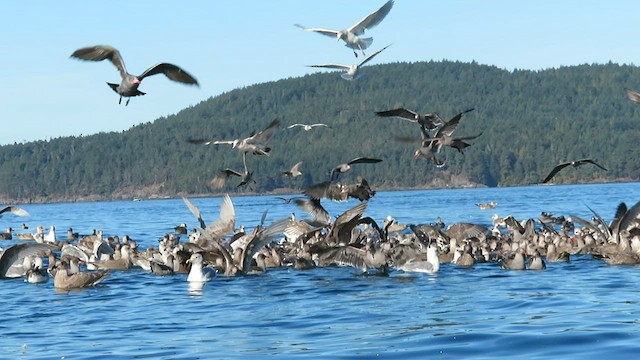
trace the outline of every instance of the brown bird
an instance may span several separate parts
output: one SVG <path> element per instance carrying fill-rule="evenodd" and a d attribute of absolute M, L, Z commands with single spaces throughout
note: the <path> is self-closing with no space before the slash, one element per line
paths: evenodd
<path fill-rule="evenodd" d="M 64 290 L 76 289 L 94 286 L 100 283 L 109 276 L 109 273 L 103 271 L 89 272 L 77 272 L 72 274 L 68 274 L 69 264 L 64 261 L 56 263 L 56 270 L 54 278 L 54 288 Z"/>
<path fill-rule="evenodd" d="M 549 181 L 560 171 L 568 166 L 578 167 L 579 166 L 584 165 L 588 163 L 592 164 L 605 171 L 608 170 L 602 166 L 598 164 L 593 160 L 589 159 L 583 159 L 562 163 L 555 166 L 543 181 L 543 183 L 547 183 Z"/>
<path fill-rule="evenodd" d="M 241 172 L 234 170 L 228 168 L 218 173 L 211 181 L 211 185 L 216 188 L 220 188 L 224 186 L 227 180 L 232 176 L 236 176 L 241 178 L 241 182 L 236 186 L 239 187 L 253 183 L 255 184 L 256 182 L 253 178 L 253 172 L 249 172 L 247 167 L 246 160 L 246 153 L 243 153 L 243 158 L 244 170 L 245 171 Z"/>
<path fill-rule="evenodd" d="M 197 80 L 191 75 L 179 67 L 169 63 L 160 63 L 153 66 L 146 70 L 140 75 L 136 76 L 128 73 L 123 60 L 118 50 L 110 46 L 99 45 L 79 49 L 73 52 L 71 57 L 84 60 L 93 61 L 101 61 L 107 59 L 118 69 L 122 79 L 120 84 L 111 83 L 107 83 L 113 90 L 120 95 L 119 105 L 124 97 L 128 97 L 125 106 L 129 103 L 131 97 L 145 95 L 145 93 L 137 90 L 142 81 L 145 77 L 163 73 L 170 80 L 187 84 L 198 85 Z"/>
<path fill-rule="evenodd" d="M 403 108 L 398 108 L 396 109 L 376 112 L 376 115 L 380 117 L 396 117 L 416 123 L 424 127 L 428 130 L 433 130 L 440 126 L 444 125 L 444 121 L 437 114 L 433 113 L 420 114 L 411 110 Z"/>

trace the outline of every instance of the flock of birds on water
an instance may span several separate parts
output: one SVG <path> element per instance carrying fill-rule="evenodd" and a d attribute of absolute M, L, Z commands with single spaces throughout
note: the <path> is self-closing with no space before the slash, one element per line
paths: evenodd
<path fill-rule="evenodd" d="M 543 212 L 538 219 L 518 219 L 493 215 L 491 228 L 481 224 L 457 223 L 447 227 L 440 219 L 430 224 L 400 224 L 391 215 L 380 223 L 365 214 L 369 200 L 376 195 L 365 179 L 359 176 L 354 183 L 341 183 L 340 177 L 357 165 L 378 163 L 383 160 L 367 157 L 357 157 L 330 169 L 328 180 L 306 188 L 300 196 L 280 199 L 287 204 L 293 203 L 309 215 L 303 218 L 294 215 L 266 224 L 266 210 L 260 223 L 250 230 L 236 224 L 234 204 L 228 194 L 223 196 L 218 219 L 207 223 L 197 207 L 188 198 L 182 198 L 198 223 L 190 232 L 185 224 L 176 225 L 175 232 L 162 235 L 157 247 L 139 248 L 137 241 L 128 236 L 106 235 L 101 230 L 89 235 L 79 235 L 69 228 L 65 240 L 58 240 L 53 225 L 48 232 L 40 225 L 34 233 L 17 233 L 20 242 L 5 248 L 0 256 L 0 278 L 24 278 L 27 283 L 42 283 L 53 279 L 54 288 L 64 291 L 98 285 L 107 279 L 112 271 L 139 269 L 160 276 L 185 275 L 190 284 L 201 285 L 218 276 L 239 276 L 263 273 L 271 268 L 289 266 L 302 271 L 319 266 L 349 266 L 368 274 L 387 275 L 392 268 L 397 271 L 432 273 L 439 272 L 442 262 L 469 268 L 478 263 L 492 262 L 506 270 L 544 270 L 548 262 L 565 262 L 577 254 L 588 254 L 611 265 L 640 265 L 640 202 L 629 208 L 623 202 L 619 205 L 613 219 L 608 223 L 594 211 L 590 221 L 573 215 L 566 217 Z M 415 159 L 424 158 L 438 167 L 446 165 L 439 155 L 443 147 L 451 147 L 462 153 L 481 133 L 469 136 L 453 136 L 463 116 L 475 109 L 466 109 L 445 122 L 437 113 L 420 113 L 407 109 L 400 108 L 376 112 L 377 116 L 403 119 L 419 125 L 420 138 L 396 137 L 396 141 L 420 144 L 414 154 Z M 106 83 L 128 105 L 131 97 L 146 95 L 138 89 L 144 77 L 161 74 L 179 83 L 198 85 L 196 78 L 177 65 L 166 63 L 156 64 L 137 76 L 128 72 L 120 52 L 115 47 L 99 45 L 76 50 L 70 57 L 90 61 L 109 60 L 120 73 L 121 83 Z M 303 30 L 329 36 L 345 43 L 361 61 L 352 65 L 330 63 L 310 66 L 346 70 L 341 76 L 347 80 L 355 80 L 361 76 L 360 68 L 390 46 L 365 55 L 374 39 L 363 37 L 364 32 L 380 24 L 394 6 L 394 0 L 390 0 L 348 29 L 339 30 L 294 25 Z M 237 187 L 255 184 L 247 165 L 247 155 L 270 156 L 269 140 L 281 126 L 277 118 L 262 130 L 240 139 L 190 139 L 190 143 L 205 145 L 228 145 L 242 153 L 243 170 L 223 169 L 210 181 L 214 187 L 222 188 L 232 176 L 241 179 Z M 359 203 L 338 216 L 332 216 L 322 205 L 321 200 L 343 201 L 354 197 Z M 557 164 L 542 182 L 547 183 L 560 171 L 570 166 L 593 165 L 605 171 L 604 167 L 589 158 Z M 326 123 L 305 124 L 295 123 L 286 128 L 308 131 L 318 128 L 330 128 Z M 0 210 L 0 215 L 28 216 L 28 211 L 16 206 L 8 206 Z M 302 160 L 282 172 L 283 176 L 296 177 L 301 175 Z M 640 93 L 627 88 L 628 99 L 640 104 Z M 497 207 L 495 202 L 476 204 L 480 209 L 489 210 Z M 13 229 L 8 228 L 0 239 L 13 240 Z"/>

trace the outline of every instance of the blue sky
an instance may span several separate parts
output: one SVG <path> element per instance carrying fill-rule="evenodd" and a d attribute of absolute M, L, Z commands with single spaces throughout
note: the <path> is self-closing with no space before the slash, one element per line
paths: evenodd
<path fill-rule="evenodd" d="M 175 1 L 24 1 L 0 1 L 0 81 L 0 144 L 47 139 L 70 135 L 91 134 L 104 131 L 119 131 L 172 114 L 209 98 L 240 87 L 322 71 L 304 66 L 325 63 L 357 63 L 350 49 L 330 38 L 299 30 L 292 24 L 339 29 L 349 27 L 384 4 L 385 0 L 334 0 L 312 1 L 291 0 Z M 435 1 L 423 0 L 397 0 L 386 20 L 366 34 L 375 38 L 370 51 L 394 44 L 368 64 L 437 60 L 474 61 L 507 69 L 541 69 L 588 63 L 639 63 L 640 1 L 567 1 L 543 0 L 526 2 L 507 0 L 482 1 L 460 0 Z M 161 75 L 146 78 L 139 89 L 148 95 L 132 99 L 128 107 L 118 105 L 118 97 L 104 82 L 119 82 L 119 74 L 109 62 L 83 62 L 68 57 L 76 48 L 99 44 L 111 45 L 119 49 L 131 73 L 138 74 L 159 61 L 177 64 L 195 76 L 202 85 L 198 88 L 171 82 Z"/>

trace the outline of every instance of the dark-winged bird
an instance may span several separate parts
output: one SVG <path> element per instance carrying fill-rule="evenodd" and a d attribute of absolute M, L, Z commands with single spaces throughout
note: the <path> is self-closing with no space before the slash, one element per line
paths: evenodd
<path fill-rule="evenodd" d="M 128 73 L 123 60 L 118 50 L 110 46 L 99 45 L 79 49 L 73 52 L 71 57 L 84 60 L 93 61 L 101 61 L 107 59 L 111 61 L 118 70 L 122 79 L 120 84 L 107 83 L 114 91 L 120 95 L 119 105 L 123 97 L 129 98 L 135 96 L 146 95 L 137 89 L 145 77 L 163 73 L 170 80 L 187 84 L 198 85 L 197 80 L 191 75 L 178 66 L 168 63 L 160 63 L 153 66 L 146 70 L 140 75 L 136 76 Z M 125 105 L 128 105 L 130 99 L 127 99 Z"/>
<path fill-rule="evenodd" d="M 440 117 L 437 114 L 433 113 L 420 114 L 411 110 L 403 108 L 399 108 L 395 109 L 376 112 L 376 115 L 380 117 L 396 117 L 413 122 L 425 127 L 428 130 L 433 130 L 440 126 L 444 125 L 444 123 Z"/>
<path fill-rule="evenodd" d="M 353 164 L 377 163 L 383 161 L 380 159 L 371 158 L 363 157 L 359 157 L 353 159 L 346 163 L 340 164 L 333 168 L 331 172 L 331 181 L 335 180 L 339 174 L 347 172 L 351 170 Z"/>
<path fill-rule="evenodd" d="M 590 163 L 607 172 L 607 169 L 590 159 L 582 159 L 580 160 L 572 161 L 559 164 L 555 166 L 543 181 L 543 183 L 547 183 L 549 181 L 560 171 L 568 166 L 576 167 Z"/>

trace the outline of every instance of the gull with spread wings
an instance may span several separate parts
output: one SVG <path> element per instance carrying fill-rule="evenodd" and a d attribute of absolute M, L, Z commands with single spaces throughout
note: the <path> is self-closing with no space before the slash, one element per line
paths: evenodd
<path fill-rule="evenodd" d="M 352 165 L 356 164 L 377 163 L 383 161 L 380 159 L 371 158 L 363 157 L 359 157 L 351 160 L 349 162 L 340 164 L 333 168 L 331 172 L 331 181 L 335 181 L 340 174 L 350 171 L 352 169 Z"/>
<path fill-rule="evenodd" d="M 433 130 L 445 124 L 443 120 L 436 113 L 432 113 L 420 114 L 414 111 L 403 108 L 398 108 L 389 110 L 376 112 L 376 115 L 380 117 L 395 117 L 413 122 L 425 127 L 428 130 Z"/>
<path fill-rule="evenodd" d="M 341 77 L 346 80 L 353 80 L 358 79 L 363 74 L 359 72 L 360 67 L 372 59 L 377 55 L 390 46 L 389 45 L 371 54 L 361 61 L 360 63 L 351 65 L 337 64 L 329 64 L 309 65 L 309 67 L 318 67 L 325 68 L 346 70 L 346 73 L 341 74 Z"/>
<path fill-rule="evenodd" d="M 211 185 L 216 188 L 222 188 L 226 183 L 228 179 L 232 176 L 236 176 L 241 178 L 241 182 L 236 186 L 239 187 L 253 183 L 254 185 L 256 182 L 253 178 L 253 172 L 249 172 L 247 167 L 246 160 L 246 153 L 243 153 L 243 158 L 244 170 L 245 171 L 241 172 L 227 168 L 216 175 L 211 181 Z"/>
<path fill-rule="evenodd" d="M 361 51 L 364 57 L 364 50 L 368 48 L 374 40 L 371 38 L 361 38 L 360 36 L 364 34 L 365 30 L 372 28 L 380 23 L 388 14 L 393 6 L 395 0 L 389 0 L 384 5 L 374 12 L 371 13 L 354 25 L 344 30 L 336 30 L 321 28 L 308 28 L 298 24 L 294 25 L 302 29 L 302 30 L 316 32 L 323 35 L 331 37 L 335 37 L 337 41 L 343 40 L 346 46 L 352 49 L 356 58 L 358 55 L 356 51 L 357 50 Z"/>
<path fill-rule="evenodd" d="M 567 167 L 570 166 L 576 167 L 587 164 L 592 164 L 605 171 L 608 170 L 602 166 L 598 164 L 593 160 L 589 159 L 581 159 L 579 160 L 571 161 L 562 163 L 555 166 L 543 181 L 543 183 L 546 183 L 552 179 L 558 172 Z"/>
<path fill-rule="evenodd" d="M 144 78 L 150 76 L 158 74 L 163 74 L 169 79 L 174 81 L 192 85 L 198 85 L 197 81 L 194 77 L 178 66 L 168 63 L 159 63 L 151 67 L 138 76 L 128 73 L 120 53 L 116 48 L 109 46 L 99 45 L 79 49 L 73 52 L 71 57 L 83 60 L 94 61 L 110 60 L 118 70 L 122 79 L 120 84 L 111 83 L 107 83 L 113 90 L 120 95 L 119 105 L 124 97 L 130 98 L 126 100 L 125 107 L 129 102 L 131 97 L 145 95 L 145 93 L 138 90 L 138 88 Z"/>
<path fill-rule="evenodd" d="M 330 126 L 326 124 L 323 123 L 307 124 L 296 123 L 289 126 L 287 128 L 291 129 L 297 127 L 302 127 L 304 131 L 309 131 L 316 127 L 325 127 L 330 128 Z"/>
<path fill-rule="evenodd" d="M 208 145 L 212 144 L 216 145 L 221 144 L 229 144 L 233 147 L 245 153 L 250 152 L 256 155 L 268 155 L 271 149 L 265 145 L 279 127 L 280 123 L 278 119 L 275 119 L 263 130 L 244 139 L 224 140 L 193 139 L 187 141 L 194 144 L 199 144 Z"/>

